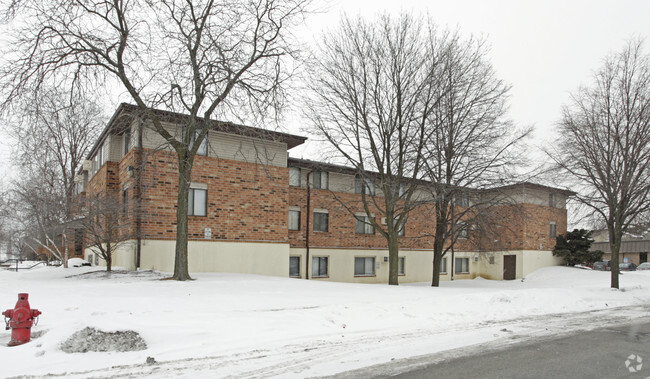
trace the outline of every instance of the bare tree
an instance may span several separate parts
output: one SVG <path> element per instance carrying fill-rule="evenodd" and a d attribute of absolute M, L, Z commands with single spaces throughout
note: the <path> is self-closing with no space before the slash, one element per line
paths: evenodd
<path fill-rule="evenodd" d="M 529 130 L 518 131 L 506 117 L 507 107 L 506 102 L 510 86 L 497 77 L 492 65 L 486 60 L 487 51 L 485 41 L 472 38 L 464 40 L 456 33 L 449 38 L 437 77 L 444 84 L 437 88 L 440 99 L 434 106 L 427 119 L 429 132 L 425 147 L 425 172 L 431 183 L 430 188 L 435 205 L 434 253 L 432 286 L 439 286 L 440 264 L 443 256 L 454 247 L 459 235 L 467 235 L 470 227 L 481 219 L 479 213 L 489 212 L 494 202 L 478 195 L 478 190 L 492 187 L 511 177 L 519 159 L 515 148 L 529 134 Z"/>
<path fill-rule="evenodd" d="M 173 279 L 189 280 L 187 252 L 188 193 L 194 157 L 207 134 L 212 116 L 237 115 L 242 110 L 254 115 L 274 114 L 281 108 L 285 85 L 292 72 L 292 58 L 295 54 L 290 41 L 289 28 L 301 19 L 311 0 L 216 1 L 146 0 L 78 0 L 66 1 L 14 0 L 9 8 L 9 14 L 19 14 L 24 25 L 14 37 L 12 46 L 18 48 L 15 59 L 5 66 L 4 81 L 5 104 L 26 92 L 37 90 L 45 83 L 60 81 L 80 83 L 84 86 L 106 86 L 107 80 L 126 92 L 141 111 L 146 124 L 166 140 L 177 156 L 178 176 L 175 264 Z M 152 109 L 159 106 L 189 115 L 183 119 L 180 136 L 168 127 Z"/>
<path fill-rule="evenodd" d="M 579 192 L 578 200 L 587 206 L 604 221 L 608 229 L 611 252 L 611 288 L 619 288 L 619 254 L 622 237 L 627 230 L 636 223 L 644 221 L 650 206 L 650 55 L 644 54 L 642 41 L 632 41 L 621 51 L 607 57 L 603 65 L 594 75 L 592 85 L 579 88 L 572 96 L 570 104 L 565 107 L 559 126 L 560 135 L 554 148 L 548 148 L 547 155 L 555 161 L 557 167 L 574 179 L 572 186 Z"/>
<path fill-rule="evenodd" d="M 60 89 L 44 88 L 40 91 L 32 93 L 30 97 L 24 97 L 13 103 L 8 119 L 10 131 L 15 140 L 13 159 L 13 164 L 21 174 L 12 184 L 13 217 L 23 228 L 32 241 L 36 242 L 43 248 L 47 250 L 67 267 L 68 252 L 67 235 L 67 226 L 74 217 L 73 203 L 76 195 L 74 178 L 82 161 L 98 135 L 104 121 L 99 107 L 91 100 L 78 93 L 72 95 Z"/>
<path fill-rule="evenodd" d="M 398 285 L 398 245 L 399 235 L 411 211 L 419 204 L 417 189 L 423 176 L 422 168 L 424 145 L 427 140 L 429 117 L 440 97 L 438 69 L 444 49 L 446 34 L 440 33 L 430 19 L 415 18 L 407 14 L 394 18 L 383 14 L 374 21 L 344 17 L 338 30 L 325 36 L 317 54 L 317 60 L 309 70 L 312 75 L 309 86 L 311 95 L 307 98 L 306 107 L 314 128 L 330 145 L 334 155 L 357 171 L 357 190 L 361 195 L 361 202 L 357 206 L 341 202 L 352 215 L 359 211 L 366 212 L 365 222 L 370 223 L 387 241 L 389 253 L 389 284 Z M 373 216 L 376 212 L 385 217 L 385 226 Z M 374 192 L 375 186 L 381 192 L 376 196 Z"/>
<path fill-rule="evenodd" d="M 130 211 L 134 207 L 130 207 L 128 199 L 124 199 L 120 200 L 116 194 L 100 194 L 96 197 L 85 199 L 82 209 L 82 217 L 75 221 L 75 226 L 83 231 L 86 246 L 100 256 L 106 263 L 107 271 L 111 272 L 113 261 L 113 254 L 123 245 L 127 244 L 129 240 L 135 237 L 135 228 L 129 220 Z"/>

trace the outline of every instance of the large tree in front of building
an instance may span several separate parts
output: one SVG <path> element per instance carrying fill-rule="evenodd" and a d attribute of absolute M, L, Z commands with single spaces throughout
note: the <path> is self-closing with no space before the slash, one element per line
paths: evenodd
<path fill-rule="evenodd" d="M 178 182 L 174 280 L 190 280 L 188 268 L 188 193 L 194 158 L 210 127 L 210 118 L 243 116 L 241 112 L 253 115 L 275 114 L 282 104 L 285 85 L 293 70 L 292 58 L 295 52 L 289 38 L 290 27 L 300 21 L 310 0 L 227 0 L 223 1 L 205 0 L 194 1 L 174 0 L 73 0 L 67 1 L 13 0 L 6 11 L 9 16 L 17 15 L 8 46 L 12 51 L 5 54 L 9 59 L 2 67 L 2 87 L 5 105 L 27 93 L 38 91 L 46 82 L 60 85 L 75 83 L 96 91 L 106 88 L 125 93 L 138 107 L 147 126 L 162 136 L 177 156 Z M 187 114 L 183 120 L 181 133 L 176 133 L 152 110 L 155 106 Z"/>
<path fill-rule="evenodd" d="M 643 221 L 650 208 L 650 56 L 643 51 L 643 42 L 633 41 L 620 51 L 607 57 L 599 70 L 594 73 L 591 85 L 579 88 L 572 96 L 570 102 L 564 109 L 562 118 L 559 124 L 559 137 L 554 148 L 548 149 L 549 157 L 555 160 L 558 168 L 576 181 L 572 185 L 578 192 L 578 199 L 592 210 L 607 225 L 611 255 L 611 288 L 619 288 L 619 253 L 623 235 L 634 224 Z"/>
<path fill-rule="evenodd" d="M 439 80 L 446 85 L 438 87 L 440 100 L 434 106 L 428 117 L 428 127 L 431 131 L 425 145 L 424 171 L 431 182 L 430 188 L 435 204 L 434 256 L 433 263 L 432 286 L 439 286 L 440 266 L 443 257 L 456 243 L 460 235 L 470 237 L 472 223 L 478 223 L 482 212 L 488 211 L 501 197 L 478 197 L 475 190 L 490 188 L 511 178 L 520 161 L 517 148 L 530 130 L 517 130 L 507 117 L 507 98 L 510 86 L 497 77 L 495 70 L 487 59 L 486 41 L 472 38 L 464 39 L 456 33 L 449 39 L 439 73 Z"/>
<path fill-rule="evenodd" d="M 439 66 L 445 51 L 447 34 L 438 30 L 430 19 L 417 18 L 407 14 L 396 17 L 381 15 L 374 20 L 343 18 L 337 30 L 326 34 L 316 52 L 316 61 L 310 68 L 310 93 L 305 104 L 314 129 L 329 144 L 332 157 L 356 170 L 361 196 L 360 206 L 356 207 L 341 202 L 353 215 L 359 211 L 366 212 L 366 220 L 386 239 L 389 253 L 389 284 L 398 285 L 398 238 L 410 212 L 420 203 L 416 191 L 423 176 L 423 151 L 429 132 L 429 118 L 441 95 L 439 73 Z M 379 191 L 376 197 L 372 191 L 373 187 Z M 385 216 L 386 223 L 379 222 Z"/>

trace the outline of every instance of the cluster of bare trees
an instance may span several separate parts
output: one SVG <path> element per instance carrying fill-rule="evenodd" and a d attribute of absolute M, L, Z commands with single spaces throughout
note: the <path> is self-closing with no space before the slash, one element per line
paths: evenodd
<path fill-rule="evenodd" d="M 302 19 L 311 0 L 220 1 L 208 0 L 191 1 L 169 0 L 152 1 L 136 0 L 86 0 L 58 1 L 23 0 L 10 2 L 6 15 L 13 19 L 17 14 L 20 27 L 14 30 L 12 49 L 16 49 L 4 65 L 2 87 L 5 106 L 48 85 L 57 85 L 65 88 L 82 87 L 86 92 L 105 93 L 107 89 L 127 93 L 149 122 L 145 125 L 164 137 L 177 156 L 179 187 L 177 199 L 176 246 L 174 280 L 189 280 L 187 253 L 187 227 L 188 193 L 194 158 L 209 129 L 209 120 L 214 117 L 237 117 L 251 122 L 278 115 L 284 100 L 286 85 L 294 69 L 295 45 L 291 40 L 290 28 Z M 176 136 L 152 109 L 159 107 L 187 114 L 180 137 Z"/>
<path fill-rule="evenodd" d="M 98 132 L 99 109 L 83 93 L 97 97 L 122 92 L 140 109 L 146 126 L 162 136 L 176 155 L 179 180 L 174 280 L 188 280 L 187 229 L 188 190 L 195 156 L 207 134 L 212 118 L 235 118 L 250 123 L 277 118 L 285 104 L 288 84 L 295 70 L 298 50 L 291 31 L 309 11 L 311 0 L 219 1 L 72 0 L 68 1 L 10 0 L 5 16 L 19 26 L 11 30 L 11 52 L 7 52 L 0 68 L 3 114 L 14 115 L 12 130 L 20 142 L 17 160 L 22 172 L 12 192 L 25 228 L 38 231 L 40 245 L 51 245 L 52 235 L 62 234 L 56 227 L 72 222 L 73 176 Z M 486 204 L 466 189 L 483 189 L 508 180 L 521 160 L 517 149 L 530 130 L 518 130 L 506 117 L 509 86 L 499 79 L 487 59 L 485 41 L 437 27 L 431 19 L 403 14 L 397 17 L 381 15 L 372 21 L 344 17 L 338 29 L 324 36 L 310 63 L 304 107 L 313 127 L 330 145 L 336 157 L 356 169 L 361 182 L 362 210 L 369 215 L 377 211 L 387 218 L 384 226 L 371 216 L 366 219 L 386 238 L 389 250 L 390 284 L 397 284 L 398 236 L 412 210 L 423 204 L 433 204 L 434 238 L 433 286 L 438 284 L 440 260 Z M 621 235 L 648 208 L 648 60 L 637 43 L 610 59 L 595 78 L 595 86 L 581 89 L 565 112 L 561 125 L 563 140 L 551 154 L 559 166 L 584 185 L 581 199 L 607 220 L 615 263 Z M 103 214 L 106 223 L 86 226 L 102 229 L 119 218 L 117 208 L 99 199 L 85 207 L 89 221 Z M 180 136 L 169 130 L 153 108 L 162 108 L 187 114 Z M 100 254 L 110 263 L 113 233 L 96 240 Z M 372 179 L 383 196 L 372 196 L 367 189 Z"/>
<path fill-rule="evenodd" d="M 506 99 L 510 87 L 498 78 L 487 59 L 484 40 L 464 39 L 457 33 L 438 28 L 431 19 L 403 14 L 396 18 L 384 14 L 374 21 L 344 18 L 339 29 L 324 36 L 311 68 L 310 95 L 305 107 L 317 133 L 330 143 L 332 154 L 357 170 L 357 175 L 365 181 L 376 180 L 382 196 L 377 198 L 362 191 L 362 206 L 374 228 L 386 238 L 389 250 L 389 284 L 398 284 L 398 236 L 413 208 L 432 203 L 435 222 L 434 243 L 433 285 L 438 286 L 441 259 L 468 226 L 475 209 L 482 201 L 477 198 L 457 204 L 460 198 L 468 199 L 472 194 L 466 188 L 481 189 L 506 179 L 518 161 L 514 148 L 528 134 L 527 130 L 517 131 L 506 117 Z M 387 218 L 383 226 L 371 214 L 377 212 Z"/>

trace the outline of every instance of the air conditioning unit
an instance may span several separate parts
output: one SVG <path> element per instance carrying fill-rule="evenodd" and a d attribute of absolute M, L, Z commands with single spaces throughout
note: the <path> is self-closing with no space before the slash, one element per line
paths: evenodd
<path fill-rule="evenodd" d="M 387 225 L 386 217 L 382 217 L 381 220 L 381 224 L 383 225 Z"/>
<path fill-rule="evenodd" d="M 84 171 L 90 171 L 92 168 L 92 160 L 84 160 L 82 166 Z"/>

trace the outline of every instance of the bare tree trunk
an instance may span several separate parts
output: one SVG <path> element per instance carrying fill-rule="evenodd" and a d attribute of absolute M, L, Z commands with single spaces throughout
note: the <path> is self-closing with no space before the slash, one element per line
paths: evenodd
<path fill-rule="evenodd" d="M 177 202 L 177 231 L 176 238 L 175 265 L 172 279 L 182 281 L 191 280 L 188 267 L 188 197 L 192 167 L 192 163 L 184 155 L 182 150 L 178 152 L 179 159 L 178 163 L 179 175 L 179 186 Z"/>
<path fill-rule="evenodd" d="M 399 274 L 398 270 L 399 262 L 399 249 L 398 242 L 397 233 L 389 233 L 388 236 L 389 264 L 389 285 L 398 285 L 398 278 Z"/>

